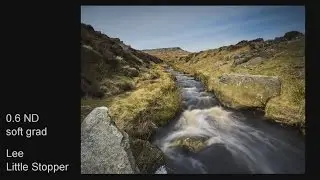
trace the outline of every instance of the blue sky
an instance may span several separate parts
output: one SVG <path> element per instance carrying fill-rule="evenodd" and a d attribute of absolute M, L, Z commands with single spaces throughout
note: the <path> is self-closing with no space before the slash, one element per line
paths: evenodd
<path fill-rule="evenodd" d="M 249 40 L 261 37 L 265 39 L 272 39 L 278 36 L 283 36 L 285 32 L 296 30 L 305 33 L 305 10 L 304 6 L 81 6 L 81 22 L 92 25 L 95 30 L 102 32 L 110 37 L 115 37 L 119 38 L 125 43 L 136 49 L 146 49 L 170 47 L 180 47 L 185 50 L 193 52 L 220 47 L 226 45 L 234 44 L 242 40 Z"/>

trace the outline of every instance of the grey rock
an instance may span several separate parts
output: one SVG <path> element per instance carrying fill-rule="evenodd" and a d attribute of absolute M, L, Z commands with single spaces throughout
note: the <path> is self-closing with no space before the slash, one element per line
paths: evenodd
<path fill-rule="evenodd" d="M 164 153 L 157 147 L 149 142 L 145 140 L 137 139 L 132 139 L 130 142 L 131 147 L 133 155 L 135 158 L 137 166 L 142 174 L 152 174 L 161 166 L 165 164 L 165 162 Z"/>
<path fill-rule="evenodd" d="M 279 78 L 275 76 L 256 75 L 242 74 L 232 73 L 230 74 L 224 74 L 221 76 L 220 77 L 220 81 L 223 79 L 224 82 L 230 84 L 230 83 L 235 84 L 245 84 L 252 83 L 262 85 L 268 87 L 273 87 L 279 91 L 280 91 L 280 88 L 281 84 Z"/>
<path fill-rule="evenodd" d="M 243 64 L 246 65 L 255 65 L 259 64 L 264 61 L 265 61 L 265 58 L 260 57 L 256 57 L 251 59 L 247 62 Z"/>
<path fill-rule="evenodd" d="M 173 141 L 170 145 L 172 146 L 176 146 L 185 148 L 189 151 L 194 152 L 198 152 L 206 147 L 207 145 L 206 141 L 209 139 L 205 138 L 200 138 L 186 137 L 182 137 L 184 138 L 179 138 Z"/>
<path fill-rule="evenodd" d="M 250 59 L 246 57 L 240 57 L 242 58 L 235 59 L 233 63 L 233 65 L 238 65 L 246 62 Z"/>
<path fill-rule="evenodd" d="M 280 79 L 276 76 L 253 75 L 245 74 L 239 74 L 233 73 L 231 74 L 224 74 L 219 77 L 215 87 L 216 97 L 225 105 L 234 108 L 238 108 L 259 107 L 263 108 L 266 104 L 270 98 L 280 95 L 281 83 Z"/>
<path fill-rule="evenodd" d="M 135 160 L 130 149 L 129 137 L 125 132 L 121 132 L 115 125 L 111 120 L 108 114 L 108 108 L 104 107 L 98 107 L 93 110 L 84 120 L 81 126 L 81 174 L 128 174 L 139 173 L 139 170 L 135 164 Z"/>

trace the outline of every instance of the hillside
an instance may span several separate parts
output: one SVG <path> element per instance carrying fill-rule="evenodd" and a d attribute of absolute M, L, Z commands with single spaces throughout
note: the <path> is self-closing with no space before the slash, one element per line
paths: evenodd
<path fill-rule="evenodd" d="M 151 63 L 161 63 L 160 59 L 143 52 L 136 50 L 125 44 L 117 38 L 111 38 L 99 32 L 94 31 L 93 27 L 89 25 L 81 24 L 81 83 L 82 97 L 87 96 L 100 98 L 105 96 L 108 97 L 122 92 L 131 89 L 133 85 L 130 82 L 132 77 L 137 77 L 140 73 L 145 71 L 151 67 Z"/>
<path fill-rule="evenodd" d="M 305 38 L 304 34 L 294 31 L 286 33 L 283 37 L 277 37 L 272 40 L 265 40 L 261 38 L 249 41 L 244 40 L 234 45 L 226 46 L 190 54 L 186 56 L 176 57 L 176 53 L 171 53 L 167 52 L 164 56 L 149 52 L 169 63 L 178 70 L 188 73 L 197 77 L 206 84 L 208 90 L 213 91 L 222 103 L 226 106 L 238 109 L 249 108 L 256 108 L 264 110 L 266 117 L 285 125 L 300 127 L 304 133 L 305 119 Z M 281 87 L 277 87 L 279 82 Z"/>
<path fill-rule="evenodd" d="M 164 48 L 152 49 L 148 49 L 142 50 L 142 51 L 154 56 L 159 57 L 157 58 L 163 59 L 168 62 L 174 61 L 180 58 L 180 57 L 184 57 L 190 54 L 190 52 L 184 50 L 179 47 L 172 47 L 170 48 Z"/>
<path fill-rule="evenodd" d="M 164 157 L 161 150 L 150 144 L 149 140 L 157 128 L 165 124 L 174 117 L 179 110 L 180 106 L 180 95 L 174 81 L 173 77 L 170 73 L 166 72 L 163 66 L 163 61 L 158 58 L 124 44 L 120 39 L 110 37 L 94 30 L 92 26 L 81 23 L 81 121 L 84 126 L 91 121 L 88 115 L 94 109 L 100 107 L 105 110 L 110 119 L 123 134 L 129 136 L 131 150 L 134 158 L 141 173 L 153 173 L 159 166 L 163 164 Z M 97 142 L 97 147 L 100 147 L 101 136 L 96 134 L 83 135 L 89 138 L 98 138 L 92 141 Z M 87 133 L 100 133 L 100 131 L 91 131 L 90 124 Z M 90 162 L 94 164 L 98 167 L 102 167 L 96 162 L 92 162 L 89 157 Z M 93 152 L 93 154 L 98 154 L 101 152 Z M 84 121 L 86 117 L 90 120 Z M 116 141 L 116 139 L 112 139 L 111 142 Z M 106 122 L 101 122 L 104 126 Z"/>

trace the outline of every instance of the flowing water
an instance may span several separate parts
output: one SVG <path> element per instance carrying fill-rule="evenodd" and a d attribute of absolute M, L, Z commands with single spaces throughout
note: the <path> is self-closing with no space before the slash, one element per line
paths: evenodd
<path fill-rule="evenodd" d="M 246 173 L 264 174 L 285 173 L 305 173 L 305 149 L 304 138 L 295 130 L 279 126 L 264 119 L 262 113 L 251 111 L 239 111 L 223 108 L 213 94 L 206 92 L 203 84 L 193 78 L 170 69 L 168 71 L 172 73 L 176 78 L 177 85 L 181 88 L 183 109 L 180 115 L 166 126 L 158 130 L 153 141 L 166 155 L 166 168 L 168 173 L 191 174 L 203 174 Z M 193 152 L 177 146 L 171 146 L 176 139 L 188 137 L 194 138 L 196 137 L 206 138 L 205 147 L 198 152 Z M 163 166 L 161 172 L 166 172 Z"/>

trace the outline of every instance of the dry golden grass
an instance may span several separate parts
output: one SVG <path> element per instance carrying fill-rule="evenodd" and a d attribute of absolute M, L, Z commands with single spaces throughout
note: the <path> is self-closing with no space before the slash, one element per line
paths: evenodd
<path fill-rule="evenodd" d="M 106 106 L 109 108 L 111 117 L 115 122 L 119 128 L 125 130 L 130 136 L 141 139 L 148 140 L 152 134 L 154 129 L 165 124 L 170 120 L 173 119 L 176 114 L 180 109 L 180 93 L 176 86 L 172 75 L 166 72 L 162 66 L 154 64 L 151 70 L 141 74 L 140 76 L 135 78 L 130 82 L 135 85 L 135 89 L 119 95 L 107 98 L 101 100 L 85 99 L 82 100 L 82 106 L 89 107 L 84 113 L 89 113 L 94 108 L 100 106 Z M 83 115 L 84 118 L 87 115 Z"/>
<path fill-rule="evenodd" d="M 301 127 L 303 132 L 305 124 L 305 86 L 304 69 L 305 65 L 304 56 L 304 39 L 300 39 L 289 43 L 281 43 L 277 46 L 279 53 L 275 54 L 274 57 L 267 59 L 260 64 L 248 66 L 243 65 L 233 66 L 231 60 L 232 55 L 242 52 L 249 52 L 249 47 L 248 46 L 232 51 L 223 50 L 219 52 L 216 50 L 209 50 L 188 60 L 181 59 L 169 63 L 176 69 L 193 75 L 206 84 L 208 90 L 218 93 L 222 91 L 230 96 L 239 95 L 234 93 L 240 90 L 226 87 L 221 87 L 217 82 L 217 78 L 223 74 L 234 73 L 259 75 L 278 76 L 281 81 L 281 92 L 279 96 L 275 97 L 268 101 L 265 108 L 266 116 L 271 118 L 283 124 Z M 236 103 L 234 99 L 230 98 L 229 104 Z"/>
<path fill-rule="evenodd" d="M 274 76 L 278 76 L 282 83 L 280 96 L 272 99 L 267 103 L 265 111 L 267 116 L 281 123 L 294 126 L 298 126 L 304 128 L 305 122 L 305 79 L 300 77 L 304 72 L 304 60 L 300 57 L 292 57 L 284 54 L 274 59 L 253 67 L 251 69 L 247 69 L 239 67 L 234 70 L 238 72 L 253 74 L 258 74 Z M 303 68 L 294 68 L 296 67 L 303 67 Z"/>
<path fill-rule="evenodd" d="M 141 76 L 143 80 L 138 80 L 137 89 L 125 98 L 115 98 L 110 105 L 110 114 L 119 128 L 123 129 L 132 136 L 147 140 L 152 134 L 154 129 L 165 124 L 171 119 L 172 119 L 179 110 L 180 106 L 180 95 L 178 90 L 172 77 L 169 73 L 165 72 L 163 68 L 159 66 L 155 66 L 153 70 Z M 144 77 L 150 77 L 154 80 L 154 76 L 160 76 L 152 83 L 142 83 L 149 80 Z"/>

